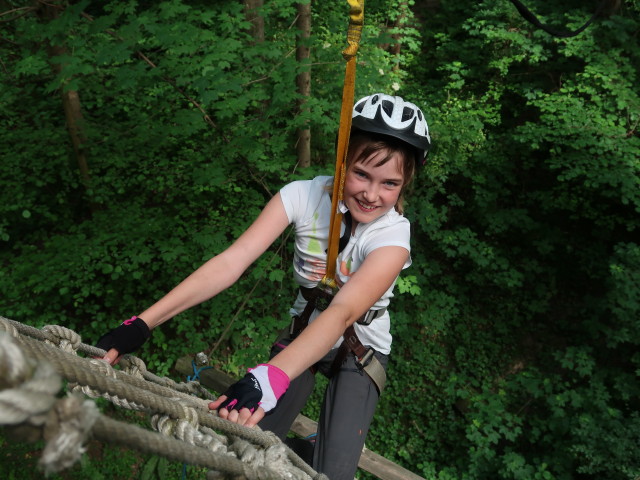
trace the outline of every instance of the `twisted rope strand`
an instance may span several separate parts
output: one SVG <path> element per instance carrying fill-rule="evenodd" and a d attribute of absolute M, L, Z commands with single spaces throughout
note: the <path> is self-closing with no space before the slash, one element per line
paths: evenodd
<path fill-rule="evenodd" d="M 129 355 L 127 371 L 117 371 L 105 362 L 77 356 L 76 351 L 83 351 L 91 355 L 102 356 L 105 352 L 82 343 L 80 338 L 74 331 L 55 325 L 47 326 L 40 330 L 0 316 L 0 405 L 0 424 L 14 425 L 24 423 L 43 428 L 48 441 L 40 465 L 47 473 L 59 471 L 73 464 L 84 451 L 82 444 L 90 431 L 99 440 L 110 442 L 116 440 L 132 448 L 188 463 L 214 469 L 208 478 L 226 478 L 228 474 L 238 478 L 257 479 L 327 479 L 316 472 L 286 446 L 272 433 L 255 428 L 251 429 L 219 418 L 207 409 L 207 401 L 169 387 L 174 382 L 148 373 L 143 361 Z M 54 397 L 61 386 L 57 373 L 92 395 L 102 396 L 119 405 L 163 414 L 152 417 L 152 427 L 178 438 L 173 438 L 101 416 L 93 403 L 72 394 L 58 402 Z M 27 358 L 21 367 L 14 365 L 13 358 Z M 219 477 L 215 472 L 225 472 L 224 477 Z M 21 383 L 21 390 L 11 387 Z M 228 438 L 215 431 L 224 431 Z"/>

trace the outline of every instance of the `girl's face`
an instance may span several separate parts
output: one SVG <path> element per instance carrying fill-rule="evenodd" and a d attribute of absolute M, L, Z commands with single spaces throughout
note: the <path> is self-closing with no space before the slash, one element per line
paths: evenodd
<path fill-rule="evenodd" d="M 359 152 L 355 152 L 357 160 L 353 162 L 347 171 L 343 191 L 343 200 L 351 213 L 354 221 L 353 230 L 358 223 L 368 223 L 382 216 L 395 206 L 402 190 L 404 179 L 402 172 L 402 156 L 398 153 L 394 154 L 385 164 L 379 165 L 377 164 L 390 154 L 386 148 L 373 153 L 369 158 L 358 158 Z"/>

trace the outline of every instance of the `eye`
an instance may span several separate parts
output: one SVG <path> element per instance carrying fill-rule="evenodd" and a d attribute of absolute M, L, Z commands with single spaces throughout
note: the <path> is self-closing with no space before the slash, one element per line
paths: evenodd
<path fill-rule="evenodd" d="M 360 170 L 356 169 L 354 169 L 353 172 L 355 175 L 361 178 L 366 178 L 367 176 L 368 175 L 364 172 Z"/>
<path fill-rule="evenodd" d="M 398 182 L 393 180 L 389 180 L 384 182 L 388 187 L 394 188 L 399 186 L 401 184 Z"/>

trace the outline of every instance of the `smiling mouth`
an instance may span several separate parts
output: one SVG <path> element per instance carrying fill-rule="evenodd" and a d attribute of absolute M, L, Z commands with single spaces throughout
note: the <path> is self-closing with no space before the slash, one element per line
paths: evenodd
<path fill-rule="evenodd" d="M 364 210 L 367 211 L 372 211 L 378 208 L 377 206 L 373 205 L 369 205 L 364 203 L 359 200 L 356 199 L 357 204 Z"/>

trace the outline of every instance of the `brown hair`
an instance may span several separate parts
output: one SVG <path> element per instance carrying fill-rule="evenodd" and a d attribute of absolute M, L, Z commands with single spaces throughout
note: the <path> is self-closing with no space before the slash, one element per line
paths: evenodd
<path fill-rule="evenodd" d="M 402 160 L 400 165 L 403 178 L 403 185 L 397 202 L 395 208 L 398 213 L 403 214 L 404 198 L 404 194 L 408 185 L 412 182 L 416 168 L 416 151 L 412 146 L 394 137 L 357 130 L 352 132 L 350 139 L 347 154 L 346 167 L 347 171 L 356 161 L 365 161 L 372 158 L 373 154 L 382 150 L 387 150 L 387 155 L 381 160 L 377 162 L 375 166 L 380 166 L 385 164 L 397 154 L 399 154 Z M 357 158 L 355 153 L 361 150 Z"/>

